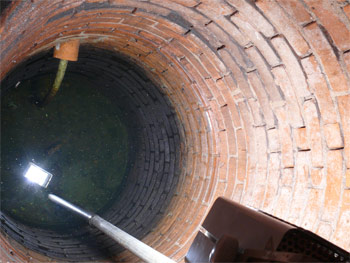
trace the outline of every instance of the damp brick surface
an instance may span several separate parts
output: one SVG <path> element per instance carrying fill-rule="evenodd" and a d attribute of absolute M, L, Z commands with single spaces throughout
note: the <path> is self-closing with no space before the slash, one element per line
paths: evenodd
<path fill-rule="evenodd" d="M 52 48 L 55 44 L 70 38 L 78 38 L 84 43 L 126 56 L 145 70 L 150 78 L 158 84 L 174 111 L 163 115 L 176 114 L 182 129 L 171 138 L 183 151 L 183 158 L 172 160 L 171 155 L 172 141 L 166 149 L 163 140 L 157 140 L 158 145 L 145 144 L 144 160 L 153 160 L 153 169 L 160 169 L 174 162 L 181 168 L 177 174 L 179 182 L 174 195 L 169 199 L 170 205 L 159 214 L 160 222 L 142 240 L 177 261 L 182 261 L 207 212 L 217 196 L 224 196 L 243 204 L 253 206 L 314 232 L 345 249 L 350 251 L 350 186 L 349 182 L 350 154 L 350 2 L 346 0 L 294 0 L 255 0 L 197 0 L 152 0 L 148 1 L 80 0 L 50 1 L 35 0 L 15 2 L 2 13 L 0 29 L 1 39 L 1 79 L 27 58 Z M 22 248 L 4 233 L 1 239 L 3 261 L 19 258 L 45 262 L 49 259 Z M 109 212 L 126 215 L 125 225 L 138 229 L 133 219 L 147 218 L 149 211 L 140 212 L 136 205 L 131 211 L 124 207 Z M 147 191 L 135 177 L 134 191 L 131 196 L 137 204 L 148 205 L 140 196 L 144 193 L 152 195 L 153 191 Z M 115 70 L 108 62 L 100 61 L 105 69 L 104 80 L 112 83 Z M 158 98 L 144 96 L 146 89 L 134 98 L 134 105 L 144 105 Z M 128 252 L 122 252 L 114 260 L 138 261 Z M 156 208 L 165 195 L 155 195 L 151 208 Z M 150 180 L 151 185 L 168 188 L 168 183 Z M 119 76 L 120 84 L 138 81 L 130 75 L 130 79 L 125 81 Z M 145 120 L 158 119 L 162 116 L 145 114 Z M 143 131 L 152 137 L 155 129 L 147 128 Z M 146 151 L 153 147 L 159 147 L 160 152 Z M 150 169 L 151 164 L 139 169 Z M 168 133 L 167 127 L 160 134 Z"/>

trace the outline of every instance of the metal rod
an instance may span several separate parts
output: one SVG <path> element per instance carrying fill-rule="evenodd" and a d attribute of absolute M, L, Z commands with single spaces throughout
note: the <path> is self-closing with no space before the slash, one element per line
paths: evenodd
<path fill-rule="evenodd" d="M 51 200 L 57 204 L 58 204 L 69 209 L 73 211 L 77 214 L 80 215 L 89 220 L 90 219 L 94 216 L 90 213 L 86 211 L 85 211 L 79 207 L 66 201 L 63 199 L 53 194 L 49 194 L 48 196 L 50 200 Z"/>
<path fill-rule="evenodd" d="M 94 215 L 89 221 L 91 225 L 93 225 L 99 229 L 114 240 L 137 256 L 145 262 L 152 263 L 174 263 L 176 262 L 164 255 L 137 239 L 120 229 L 110 223 L 97 215 Z"/>
<path fill-rule="evenodd" d="M 49 194 L 49 199 L 58 204 L 68 209 L 73 211 L 77 214 L 89 220 L 90 225 L 94 226 L 134 254 L 145 262 L 150 263 L 174 263 L 176 262 L 151 247 L 115 226 L 97 215 L 92 214 L 69 202 L 53 194 Z"/>

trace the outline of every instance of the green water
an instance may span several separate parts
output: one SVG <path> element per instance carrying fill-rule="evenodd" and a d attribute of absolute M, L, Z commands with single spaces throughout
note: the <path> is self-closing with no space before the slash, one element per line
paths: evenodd
<path fill-rule="evenodd" d="M 129 140 L 126 126 L 121 120 L 119 111 L 115 104 L 87 80 L 79 76 L 66 76 L 61 87 L 56 96 L 49 104 L 42 108 L 37 106 L 36 102 L 43 98 L 54 80 L 54 75 L 47 75 L 42 77 L 22 82 L 19 86 L 2 96 L 1 101 L 1 210 L 10 216 L 24 223 L 47 228 L 55 228 L 73 226 L 82 223 L 79 218 L 48 200 L 47 193 L 53 193 L 92 212 L 102 211 L 116 198 L 121 188 L 128 161 Z M 32 184 L 25 179 L 23 175 L 30 160 L 53 174 L 53 178 L 47 190 Z"/>

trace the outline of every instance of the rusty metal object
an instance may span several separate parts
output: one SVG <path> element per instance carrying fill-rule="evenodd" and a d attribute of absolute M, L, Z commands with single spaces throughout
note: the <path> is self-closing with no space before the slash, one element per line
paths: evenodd
<path fill-rule="evenodd" d="M 54 49 L 54 57 L 62 60 L 73 61 L 77 61 L 78 59 L 79 47 L 80 43 L 79 39 L 74 39 L 68 41 L 57 44 Z"/>

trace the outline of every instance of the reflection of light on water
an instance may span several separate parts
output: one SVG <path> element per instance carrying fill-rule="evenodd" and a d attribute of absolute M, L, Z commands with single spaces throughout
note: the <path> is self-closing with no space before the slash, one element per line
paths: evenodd
<path fill-rule="evenodd" d="M 64 83 L 62 88 L 53 101 L 44 108 L 37 107 L 34 103 L 33 96 L 38 93 L 37 89 L 44 80 L 39 79 L 32 81 L 32 85 L 27 81 L 23 81 L 18 87 L 2 97 L 1 131 L 1 201 L 2 211 L 14 218 L 27 224 L 31 224 L 43 227 L 54 227 L 77 224 L 82 222 L 64 210 L 59 208 L 47 200 L 47 193 L 53 192 L 94 212 L 105 207 L 116 195 L 123 180 L 128 158 L 128 140 L 126 128 L 118 117 L 119 112 L 109 100 L 82 80 L 75 81 L 73 77 Z M 54 174 L 51 182 L 46 190 L 23 181 L 23 175 L 29 161 L 43 165 L 49 172 Z M 16 109 L 7 107 L 6 100 L 10 100 L 18 106 Z"/>

